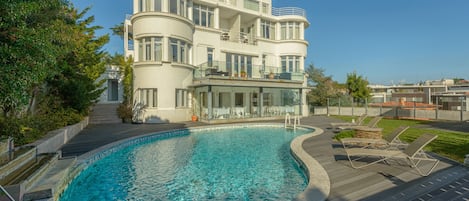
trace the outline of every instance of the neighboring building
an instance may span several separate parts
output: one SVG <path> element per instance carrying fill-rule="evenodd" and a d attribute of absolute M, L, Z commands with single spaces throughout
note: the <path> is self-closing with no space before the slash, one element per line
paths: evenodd
<path fill-rule="evenodd" d="M 122 77 L 119 72 L 119 68 L 116 66 L 109 65 L 107 66 L 106 67 L 106 71 L 96 80 L 100 81 L 105 80 L 102 85 L 101 88 L 106 88 L 106 89 L 101 95 L 98 100 L 98 104 L 115 103 L 119 103 L 123 101 L 123 96 Z"/>
<path fill-rule="evenodd" d="M 399 102 L 414 102 L 432 105 L 439 105 L 439 108 L 445 110 L 460 110 L 462 109 L 468 111 L 469 107 L 468 101 L 469 93 L 469 85 L 455 85 L 453 80 L 443 79 L 444 80 L 430 81 L 426 81 L 421 84 L 409 85 L 395 85 L 391 86 L 379 85 L 369 85 L 372 91 L 371 96 L 372 94 L 371 103 L 394 103 L 399 106 Z"/>
<path fill-rule="evenodd" d="M 307 116 L 309 111 L 306 102 L 307 85 L 304 69 L 308 43 L 304 37 L 304 30 L 309 26 L 304 9 L 298 8 L 273 8 L 270 0 L 133 0 L 133 15 L 127 17 L 125 23 L 124 47 L 126 56 L 134 56 L 134 121 L 146 123 L 159 122 L 177 122 L 190 120 L 192 115 L 196 115 L 200 120 L 209 122 L 281 117 L 287 114 Z"/>

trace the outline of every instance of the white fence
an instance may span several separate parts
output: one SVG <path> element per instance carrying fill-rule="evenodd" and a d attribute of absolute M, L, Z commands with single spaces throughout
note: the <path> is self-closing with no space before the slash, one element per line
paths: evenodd
<path fill-rule="evenodd" d="M 370 116 L 380 116 L 396 118 L 422 119 L 435 120 L 467 121 L 469 120 L 469 111 L 461 111 L 439 110 L 428 110 L 408 109 L 404 109 L 397 107 L 390 108 L 370 107 L 343 107 L 331 106 L 327 107 L 321 106 L 311 106 L 311 113 L 315 115 L 335 115 L 354 116 L 358 116 L 362 114 L 366 114 Z"/>

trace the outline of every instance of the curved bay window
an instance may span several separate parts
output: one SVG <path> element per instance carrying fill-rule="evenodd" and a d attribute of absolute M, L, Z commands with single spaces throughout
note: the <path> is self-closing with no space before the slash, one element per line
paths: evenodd
<path fill-rule="evenodd" d="M 188 0 L 138 0 L 138 12 L 164 12 L 176 14 L 181 16 L 186 17 L 188 12 L 187 13 L 188 6 L 187 8 Z"/>
<path fill-rule="evenodd" d="M 281 25 L 281 35 L 280 39 L 283 40 L 287 40 L 300 39 L 300 23 L 298 22 L 282 22 Z"/>
<path fill-rule="evenodd" d="M 192 49 L 192 45 L 182 40 L 177 39 L 173 38 L 169 38 L 169 57 L 171 62 L 187 64 L 190 64 L 190 53 Z"/>
<path fill-rule="evenodd" d="M 162 37 L 145 37 L 143 38 L 137 39 L 139 45 L 138 46 L 138 61 L 150 61 L 161 62 L 162 60 Z"/>
<path fill-rule="evenodd" d="M 282 72 L 299 72 L 300 70 L 300 56 L 281 56 L 281 64 Z"/>

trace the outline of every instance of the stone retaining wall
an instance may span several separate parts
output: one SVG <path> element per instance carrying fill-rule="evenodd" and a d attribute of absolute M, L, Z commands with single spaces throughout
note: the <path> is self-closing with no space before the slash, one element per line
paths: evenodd
<path fill-rule="evenodd" d="M 61 147 L 77 134 L 81 131 L 87 126 L 89 122 L 89 118 L 85 117 L 82 121 L 76 124 L 52 131 L 49 132 L 44 138 L 33 143 L 32 145 L 37 147 L 37 154 L 50 153 L 54 153 L 58 151 Z"/>
<path fill-rule="evenodd" d="M 32 149 L 21 155 L 16 158 L 15 159 L 0 167 L 0 180 L 2 180 L 7 176 L 23 166 L 29 162 L 36 159 L 37 151 L 35 148 L 32 148 Z"/>

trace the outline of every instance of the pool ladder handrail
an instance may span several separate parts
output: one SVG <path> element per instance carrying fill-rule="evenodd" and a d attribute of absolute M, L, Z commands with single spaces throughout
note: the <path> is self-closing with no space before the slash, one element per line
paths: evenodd
<path fill-rule="evenodd" d="M 293 118 L 293 127 L 295 131 L 296 129 L 297 124 L 299 127 L 300 123 L 300 116 L 296 115 L 294 115 Z M 290 113 L 286 113 L 285 118 L 285 123 L 284 127 L 286 128 L 290 125 L 291 127 L 291 117 Z"/>
<path fill-rule="evenodd" d="M 10 198 L 10 201 L 15 201 L 15 199 L 10 195 L 8 191 L 7 192 L 1 184 L 0 186 L 0 190 L 4 192 L 3 193 L 8 197 L 9 200 Z"/>

